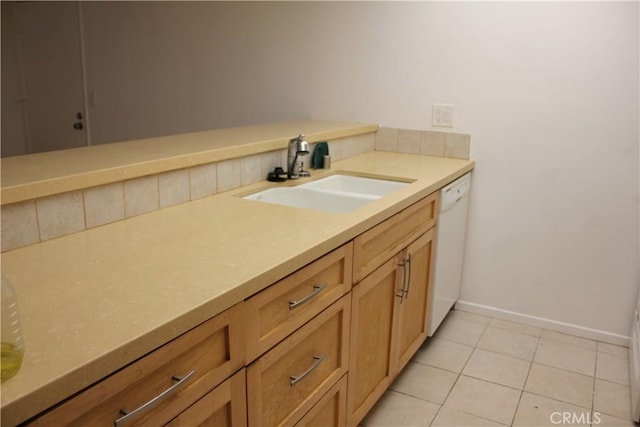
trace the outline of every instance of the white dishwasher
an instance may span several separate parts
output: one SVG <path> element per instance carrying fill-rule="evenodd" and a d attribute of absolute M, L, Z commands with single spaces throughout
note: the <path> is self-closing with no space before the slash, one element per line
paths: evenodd
<path fill-rule="evenodd" d="M 458 298 L 460 291 L 466 230 L 469 191 L 470 187 L 470 172 L 441 189 L 440 206 L 438 221 L 433 282 L 430 301 L 430 314 L 428 332 L 428 336 L 432 336 Z"/>

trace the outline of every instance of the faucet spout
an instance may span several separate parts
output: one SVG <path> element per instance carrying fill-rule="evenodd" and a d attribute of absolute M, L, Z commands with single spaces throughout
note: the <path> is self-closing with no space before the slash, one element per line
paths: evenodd
<path fill-rule="evenodd" d="M 309 154 L 309 143 L 304 139 L 304 135 L 300 134 L 300 135 L 290 140 L 288 145 L 287 168 L 287 174 L 289 179 L 297 179 L 301 176 L 309 176 L 308 172 L 304 173 L 302 169 L 302 162 L 298 160 L 300 155 L 301 156 Z"/>

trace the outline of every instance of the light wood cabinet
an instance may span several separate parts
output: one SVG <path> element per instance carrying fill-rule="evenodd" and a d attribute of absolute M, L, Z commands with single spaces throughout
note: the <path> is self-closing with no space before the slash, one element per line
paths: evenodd
<path fill-rule="evenodd" d="M 244 365 L 244 350 L 242 340 L 242 308 L 240 304 L 207 321 L 96 384 L 33 421 L 33 426 L 70 425 L 84 426 L 145 425 L 163 425 L 170 421 Z"/>
<path fill-rule="evenodd" d="M 397 333 L 397 363 L 395 373 L 399 373 L 418 350 L 427 337 L 429 315 L 428 310 L 428 302 L 429 289 L 432 272 L 432 261 L 434 246 L 434 229 L 432 228 L 411 244 L 402 254 L 401 266 L 405 283 L 403 294 L 399 304 Z"/>
<path fill-rule="evenodd" d="M 247 358 L 249 362 L 265 352 L 341 297 L 351 289 L 353 243 L 349 242 L 290 275 L 247 300 L 245 309 L 248 325 L 246 335 Z"/>
<path fill-rule="evenodd" d="M 429 288 L 431 279 L 438 194 L 434 193 L 363 233 L 354 239 L 108 377 L 32 421 L 33 425 L 74 425 L 109 426 L 129 413 L 126 425 L 213 426 L 357 426 L 427 337 Z"/>
<path fill-rule="evenodd" d="M 350 314 L 351 308 L 351 295 L 347 294 L 253 363 L 247 369 L 248 415 L 249 425 L 262 426 L 293 425 L 300 420 L 339 379 L 347 372 L 348 364 Z"/>
<path fill-rule="evenodd" d="M 348 425 L 356 425 L 371 408 L 392 382 L 395 372 L 395 358 L 393 341 L 396 337 L 393 331 L 397 328 L 397 306 L 399 302 L 397 295 L 401 289 L 397 286 L 402 273 L 399 271 L 400 257 L 396 257 L 388 261 L 352 289 L 352 315 L 350 357 L 347 406 Z"/>
<path fill-rule="evenodd" d="M 242 369 L 230 378 L 211 391 L 170 422 L 166 427 L 247 427 L 246 402 L 246 380 L 245 369 Z"/>
<path fill-rule="evenodd" d="M 347 406 L 348 425 L 357 425 L 380 397 L 400 371 L 408 362 L 427 337 L 428 313 L 428 299 L 431 276 L 435 228 L 418 228 L 423 232 L 417 236 L 400 226 L 400 237 L 390 236 L 388 224 L 398 224 L 398 218 L 407 218 L 408 211 L 412 218 L 424 218 L 436 214 L 433 210 L 437 204 L 437 197 L 430 197 L 414 205 L 392 218 L 356 238 L 354 248 L 357 254 L 359 239 L 367 245 L 381 236 L 386 235 L 387 248 L 396 248 L 402 242 L 402 248 L 352 289 L 352 321 Z M 365 268 L 360 271 L 368 271 L 372 263 L 365 263 Z M 381 259 L 383 255 L 377 255 L 371 259 Z M 378 254 L 385 253 L 378 247 Z"/>
<path fill-rule="evenodd" d="M 368 230 L 354 239 L 353 282 L 357 283 L 407 246 L 408 242 L 412 241 L 435 225 L 437 213 L 438 193 L 434 193 Z"/>
<path fill-rule="evenodd" d="M 339 427 L 344 427 L 346 424 L 346 404 L 347 382 L 347 377 L 345 374 L 341 380 L 328 391 L 318 402 L 296 425 L 296 427 L 328 427 L 332 426 Z"/>

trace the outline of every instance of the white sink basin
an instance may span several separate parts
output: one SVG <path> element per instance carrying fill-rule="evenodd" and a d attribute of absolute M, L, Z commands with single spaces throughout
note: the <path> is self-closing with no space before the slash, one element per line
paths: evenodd
<path fill-rule="evenodd" d="M 336 174 L 298 186 L 298 188 L 311 188 L 321 190 L 327 190 L 344 193 L 354 193 L 362 195 L 383 196 L 407 185 L 409 183 L 389 180 L 369 178 L 349 175 L 344 175 Z"/>
<path fill-rule="evenodd" d="M 311 189 L 307 189 L 299 187 L 287 187 L 273 188 L 269 189 L 243 197 L 245 199 L 253 200 L 282 205 L 309 209 L 333 213 L 348 213 L 380 197 L 373 196 L 352 194 L 348 195 Z"/>
<path fill-rule="evenodd" d="M 253 200 L 282 205 L 309 209 L 333 213 L 348 213 L 381 197 L 407 185 L 409 183 L 389 180 L 368 178 L 348 175 L 341 175 L 337 174 L 311 182 L 291 187 L 281 187 L 268 189 L 243 197 L 245 199 Z"/>

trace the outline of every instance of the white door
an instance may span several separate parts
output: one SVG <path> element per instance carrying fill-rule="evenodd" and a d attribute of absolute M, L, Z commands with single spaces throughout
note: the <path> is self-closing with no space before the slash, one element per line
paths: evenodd
<path fill-rule="evenodd" d="M 14 3 L 18 49 L 21 59 L 26 118 L 27 144 L 29 152 L 37 152 L 87 146 L 86 112 L 85 110 L 81 39 L 78 2 L 59 2 L 37 1 L 35 2 L 18 2 Z"/>

